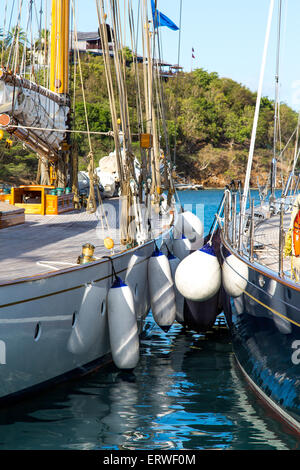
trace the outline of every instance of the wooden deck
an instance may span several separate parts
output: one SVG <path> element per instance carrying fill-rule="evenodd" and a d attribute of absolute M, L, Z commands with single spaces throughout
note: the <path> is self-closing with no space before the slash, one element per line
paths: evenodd
<path fill-rule="evenodd" d="M 114 253 L 118 253 L 126 248 L 120 244 L 119 215 L 119 198 L 109 200 L 109 205 L 105 204 L 108 209 L 107 216 L 109 230 L 102 226 L 105 222 L 105 218 L 99 216 L 99 212 L 89 213 L 85 211 L 68 213 L 53 216 L 25 215 L 25 224 L 6 228 L 0 231 L 0 282 L 11 280 L 26 276 L 31 276 L 76 265 L 78 257 L 82 252 L 82 245 L 90 243 L 95 246 L 94 256 L 98 258 L 112 254 L 110 250 L 106 249 L 103 244 L 103 239 L 108 236 L 114 240 Z M 153 236 L 159 231 L 159 224 L 155 224 Z"/>

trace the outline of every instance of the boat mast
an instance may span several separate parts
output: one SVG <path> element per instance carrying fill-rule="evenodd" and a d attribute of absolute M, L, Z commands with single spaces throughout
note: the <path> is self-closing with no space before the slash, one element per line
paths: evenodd
<path fill-rule="evenodd" d="M 274 125 L 274 132 L 273 153 L 273 157 L 271 165 L 271 201 L 273 201 L 275 197 L 276 182 L 277 170 L 277 136 L 278 126 L 279 104 L 279 78 L 280 56 L 281 27 L 282 4 L 282 0 L 279 0 L 278 20 L 277 49 L 276 67 L 275 84 L 275 102 Z"/>
<path fill-rule="evenodd" d="M 67 95 L 69 90 L 68 82 L 69 74 L 69 28 L 70 6 L 70 0 L 52 0 L 52 13 L 51 36 L 51 51 L 50 74 L 50 87 L 51 91 L 61 94 Z"/>
<path fill-rule="evenodd" d="M 69 100 L 69 33 L 70 11 L 70 0 L 52 0 L 51 42 L 50 59 L 50 90 L 60 95 L 65 97 L 67 104 Z M 73 175 L 72 167 L 77 168 L 70 160 L 70 135 L 67 133 L 65 140 L 61 146 L 60 157 L 56 165 L 56 173 L 57 177 L 54 184 L 59 187 L 65 187 L 68 182 L 68 174 L 70 174 L 70 183 L 74 189 L 75 184 L 75 194 L 77 191 L 77 175 Z"/>
<path fill-rule="evenodd" d="M 148 91 L 147 89 L 148 103 L 145 105 L 148 106 L 148 124 L 147 132 L 151 133 L 153 137 L 153 147 L 151 151 L 152 186 L 151 191 L 157 206 L 159 204 L 161 188 L 160 159 L 160 151 L 156 111 L 154 104 L 154 92 L 153 59 L 152 55 L 155 47 L 155 29 L 153 23 L 153 33 L 150 32 L 146 0 L 144 0 L 145 30 L 145 39 L 147 63 L 147 79 Z M 151 42 L 151 36 L 152 38 L 152 45 Z"/>
<path fill-rule="evenodd" d="M 270 34 L 273 14 L 274 6 L 274 0 L 270 0 L 270 4 L 268 18 L 263 55 L 258 89 L 257 96 L 255 112 L 250 145 L 247 168 L 242 199 L 241 209 L 242 225 L 243 226 L 244 219 L 245 215 L 246 207 L 250 184 L 250 179 L 253 159 L 255 144 L 258 121 L 263 84 L 264 74 L 267 55 Z"/>

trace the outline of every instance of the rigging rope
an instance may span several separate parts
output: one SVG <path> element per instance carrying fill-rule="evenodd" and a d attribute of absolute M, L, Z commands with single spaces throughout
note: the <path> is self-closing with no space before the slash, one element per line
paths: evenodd
<path fill-rule="evenodd" d="M 115 146 L 116 158 L 118 170 L 118 174 L 120 181 L 121 189 L 124 181 L 124 176 L 123 163 L 121 157 L 120 143 L 119 136 L 119 131 L 117 121 L 117 117 L 115 100 L 114 96 L 112 79 L 110 63 L 110 59 L 108 42 L 106 24 L 106 16 L 104 12 L 104 8 L 103 1 L 96 0 L 97 14 L 98 18 L 99 28 L 101 43 L 103 51 L 104 67 L 105 71 L 108 95 L 109 95 L 110 108 L 111 112 L 113 129 L 113 134 Z"/>
<path fill-rule="evenodd" d="M 36 130 L 53 132 L 62 133 L 72 133 L 83 134 L 96 135 L 100 135 L 109 137 L 113 137 L 115 132 L 111 131 L 102 131 L 104 132 L 98 131 L 90 131 L 92 130 L 86 131 L 82 130 L 66 129 L 52 128 L 48 127 L 46 128 L 30 126 L 14 125 L 9 125 L 10 128 L 18 128 L 28 130 Z M 132 135 L 136 136 L 139 134 L 134 134 Z"/>
<path fill-rule="evenodd" d="M 245 217 L 246 205 L 248 195 L 250 180 L 253 158 L 254 151 L 256 138 L 256 134 L 258 122 L 259 114 L 263 83 L 266 60 L 270 35 L 271 26 L 273 14 L 274 4 L 274 0 L 271 0 L 270 3 L 268 17 L 263 54 L 257 96 L 254 119 L 251 138 L 248 160 L 247 169 L 245 178 L 244 189 L 243 195 L 241 203 L 241 215 L 243 222 Z"/>
<path fill-rule="evenodd" d="M 135 30 L 134 25 L 133 14 L 132 1 L 128 0 L 129 23 L 131 42 L 132 56 L 134 71 L 135 83 L 137 91 L 136 96 L 136 104 L 137 112 L 138 128 L 140 133 L 144 133 L 144 127 L 142 105 L 141 89 L 139 72 L 138 68 L 137 51 L 137 44 L 138 36 L 139 35 L 135 36 Z M 143 182 L 145 182 L 145 197 L 148 198 L 148 185 L 146 184 L 148 173 L 148 166 L 146 149 L 145 149 L 140 146 L 141 158 L 141 171 L 139 184 L 140 188 L 139 189 L 140 193 L 139 195 L 140 201 L 142 201 L 143 195 Z M 139 20 L 140 4 L 140 0 L 138 4 L 137 25 L 137 33 L 139 29 Z"/>
<path fill-rule="evenodd" d="M 178 68 L 180 65 L 181 43 L 181 39 L 182 21 L 182 0 L 180 0 L 180 9 L 179 30 L 178 51 Z M 176 164 L 177 150 L 177 135 L 178 115 L 178 108 L 176 105 L 175 110 L 175 126 L 174 147 L 174 165 Z M 179 86 L 178 88 L 179 82 L 179 67 L 177 71 L 176 84 L 176 97 L 178 92 Z"/>
<path fill-rule="evenodd" d="M 97 208 L 94 185 L 95 185 L 94 157 L 93 152 L 90 133 L 88 116 L 87 109 L 85 91 L 83 84 L 83 77 L 80 57 L 78 45 L 78 38 L 76 25 L 75 18 L 75 12 L 74 1 L 72 0 L 73 21 L 74 29 L 74 33 L 75 43 L 77 47 L 77 52 L 78 66 L 81 84 L 81 88 L 83 100 L 85 115 L 89 148 L 88 158 L 89 160 L 88 166 L 88 170 L 90 185 L 88 198 L 87 209 L 91 212 L 95 212 Z"/>
<path fill-rule="evenodd" d="M 1 60 L 1 67 L 3 67 L 4 52 L 4 48 L 6 37 L 6 26 L 7 8 L 7 1 L 9 0 L 6 0 L 4 14 L 4 23 L 2 33 L 2 43 Z"/>

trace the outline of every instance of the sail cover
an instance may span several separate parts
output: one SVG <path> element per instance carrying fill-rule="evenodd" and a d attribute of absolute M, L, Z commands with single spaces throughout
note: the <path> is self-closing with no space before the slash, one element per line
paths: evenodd
<path fill-rule="evenodd" d="M 8 131 L 14 133 L 14 130 L 25 128 L 26 132 L 26 136 L 30 135 L 35 137 L 41 141 L 45 145 L 49 152 L 49 154 L 58 152 L 62 143 L 65 138 L 65 132 L 67 128 L 69 109 L 66 99 L 61 96 L 18 76 L 3 73 L 0 76 L 0 115 L 4 113 L 10 115 L 11 121 L 8 127 Z M 38 146 L 35 150 L 39 153 Z"/>

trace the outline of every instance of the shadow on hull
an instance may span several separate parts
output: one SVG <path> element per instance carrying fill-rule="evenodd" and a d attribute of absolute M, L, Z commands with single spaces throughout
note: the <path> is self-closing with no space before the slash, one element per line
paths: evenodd
<path fill-rule="evenodd" d="M 189 329 L 196 330 L 194 331 L 204 333 L 213 327 L 215 323 L 217 317 L 223 310 L 221 300 L 221 293 L 220 290 L 217 294 L 210 299 L 206 301 L 201 302 L 185 299 L 184 304 L 184 326 Z"/>

